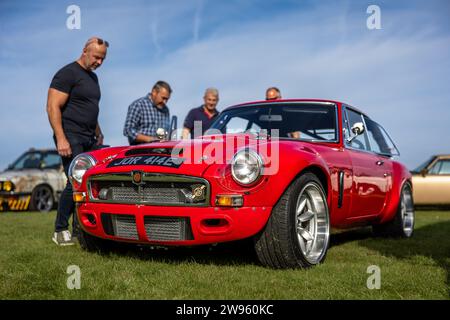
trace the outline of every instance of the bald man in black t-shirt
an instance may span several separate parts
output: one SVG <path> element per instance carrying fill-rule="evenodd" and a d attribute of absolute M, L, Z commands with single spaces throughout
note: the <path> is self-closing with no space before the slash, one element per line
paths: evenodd
<path fill-rule="evenodd" d="M 103 64 L 107 52 L 108 42 L 96 37 L 92 37 L 86 43 L 79 59 L 67 65 L 58 71 L 53 78 L 48 92 L 47 111 L 50 123 L 54 133 L 53 137 L 59 154 L 62 158 L 65 173 L 68 177 L 68 170 L 71 162 L 75 156 L 81 153 L 95 149 L 103 143 L 103 135 L 98 123 L 99 105 L 101 94 L 97 76 L 93 71 Z M 68 229 L 70 217 L 74 210 L 74 203 L 72 197 L 72 186 L 68 180 L 67 184 L 60 198 L 55 225 L 55 230 L 52 240 L 59 245 L 73 245 L 72 236 Z M 76 218 L 73 217 L 73 232 L 76 233 Z"/>

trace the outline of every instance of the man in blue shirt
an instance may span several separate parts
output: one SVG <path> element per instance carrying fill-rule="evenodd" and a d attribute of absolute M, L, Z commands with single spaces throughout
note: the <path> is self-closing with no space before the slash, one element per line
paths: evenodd
<path fill-rule="evenodd" d="M 169 84 L 163 81 L 158 81 L 154 85 L 150 94 L 135 101 L 129 106 L 124 128 L 123 133 L 128 139 L 130 145 L 135 145 L 144 143 L 148 143 L 161 140 L 160 135 L 161 128 L 165 132 L 169 132 L 170 126 L 170 113 L 166 104 L 170 98 L 172 90 Z"/>
<path fill-rule="evenodd" d="M 206 130 L 208 130 L 219 114 L 216 108 L 219 100 L 219 93 L 217 89 L 213 88 L 209 88 L 205 91 L 204 100 L 204 104 L 199 107 L 191 109 L 186 117 L 182 134 L 183 139 L 195 138 L 199 136 L 204 134 Z"/>

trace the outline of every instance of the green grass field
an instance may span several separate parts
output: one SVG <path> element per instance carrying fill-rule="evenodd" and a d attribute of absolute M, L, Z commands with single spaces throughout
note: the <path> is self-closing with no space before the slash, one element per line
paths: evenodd
<path fill-rule="evenodd" d="M 57 247 L 51 240 L 55 212 L 44 214 L 32 212 L 12 213 L 0 213 L 0 299 L 449 299 L 450 231 L 450 211 L 417 211 L 415 235 L 411 240 L 374 238 L 369 228 L 333 234 L 329 251 L 325 263 L 308 270 L 271 270 L 260 266 L 254 253 L 248 249 L 248 243 L 233 243 L 212 248 L 187 248 L 166 250 L 145 248 L 122 251 L 106 256 L 82 251 L 78 244 L 71 247 Z M 71 265 L 78 265 L 81 271 L 81 289 L 69 290 L 66 285 L 69 275 L 66 268 Z M 366 285 L 369 274 L 366 269 L 372 265 L 380 266 L 381 273 L 381 288 L 369 290 Z"/>

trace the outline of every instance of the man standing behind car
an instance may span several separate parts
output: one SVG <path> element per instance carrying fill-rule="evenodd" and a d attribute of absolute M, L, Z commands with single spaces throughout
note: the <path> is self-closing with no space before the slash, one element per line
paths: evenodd
<path fill-rule="evenodd" d="M 276 87 L 271 87 L 266 90 L 266 100 L 277 100 L 282 99 L 280 90 Z"/>
<path fill-rule="evenodd" d="M 79 59 L 67 65 L 58 71 L 53 78 L 48 92 L 47 111 L 49 120 L 54 133 L 53 137 L 59 154 L 62 158 L 63 167 L 67 178 L 70 164 L 74 157 L 81 153 L 97 149 L 99 145 L 103 144 L 103 135 L 98 123 L 99 105 L 101 94 L 97 76 L 93 71 L 102 65 L 109 46 L 108 42 L 96 37 L 92 37 L 86 43 Z M 68 229 L 70 216 L 74 211 L 74 206 L 72 186 L 68 179 L 60 198 L 55 224 L 55 230 L 52 240 L 58 245 L 64 246 L 74 244 L 71 234 Z M 73 218 L 72 230 L 75 235 L 77 226 L 75 214 Z"/>
<path fill-rule="evenodd" d="M 219 93 L 217 89 L 213 88 L 209 88 L 205 90 L 204 99 L 204 104 L 199 107 L 191 109 L 186 117 L 183 127 L 182 136 L 183 139 L 195 138 L 198 136 L 202 135 L 210 128 L 212 124 L 219 114 L 216 108 L 219 100 Z"/>
<path fill-rule="evenodd" d="M 282 98 L 280 89 L 276 87 L 271 87 L 266 90 L 266 100 L 268 101 L 281 100 Z M 298 139 L 300 139 L 300 131 L 292 131 L 294 132 L 290 132 L 287 134 L 289 138 Z"/>
<path fill-rule="evenodd" d="M 170 128 L 170 113 L 166 104 L 170 98 L 172 90 L 169 84 L 164 81 L 157 81 L 154 85 L 150 93 L 146 96 L 138 99 L 129 106 L 125 123 L 123 133 L 128 139 L 130 145 L 134 145 L 162 140 Z"/>

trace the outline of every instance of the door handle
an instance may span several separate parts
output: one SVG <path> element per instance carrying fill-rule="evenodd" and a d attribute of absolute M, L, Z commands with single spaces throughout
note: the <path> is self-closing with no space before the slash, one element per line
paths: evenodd
<path fill-rule="evenodd" d="M 384 163 L 385 162 L 380 160 L 376 162 L 377 167 L 378 166 L 382 166 Z"/>

